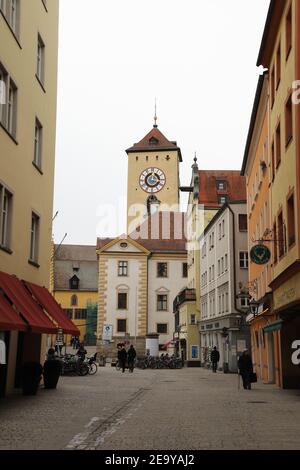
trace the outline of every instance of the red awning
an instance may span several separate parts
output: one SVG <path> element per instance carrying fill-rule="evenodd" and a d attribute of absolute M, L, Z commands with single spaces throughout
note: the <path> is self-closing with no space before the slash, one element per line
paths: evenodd
<path fill-rule="evenodd" d="M 29 325 L 33 333 L 40 333 L 57 334 L 57 328 L 51 320 L 47 316 L 30 294 L 26 288 L 17 277 L 10 275 L 6 273 L 0 272 L 0 287 L 11 301 L 19 312 Z"/>
<path fill-rule="evenodd" d="M 3 295 L 0 292 L 0 330 L 5 331 L 27 331 L 27 326 L 16 311 L 13 308 Z"/>
<path fill-rule="evenodd" d="M 63 331 L 64 333 L 73 335 L 74 336 L 80 336 L 80 331 L 73 323 L 70 319 L 66 317 L 62 309 L 55 299 L 45 287 L 42 287 L 32 283 L 25 281 L 25 284 L 32 294 L 36 300 L 41 306 L 47 312 L 49 316 L 53 318 L 54 320 Z"/>

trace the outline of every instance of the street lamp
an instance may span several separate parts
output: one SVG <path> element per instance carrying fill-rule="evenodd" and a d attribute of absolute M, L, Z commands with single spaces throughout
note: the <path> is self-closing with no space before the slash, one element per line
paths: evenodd
<path fill-rule="evenodd" d="M 252 313 L 255 318 L 258 314 L 259 305 L 261 305 L 257 301 L 253 299 L 249 304 L 251 315 Z"/>

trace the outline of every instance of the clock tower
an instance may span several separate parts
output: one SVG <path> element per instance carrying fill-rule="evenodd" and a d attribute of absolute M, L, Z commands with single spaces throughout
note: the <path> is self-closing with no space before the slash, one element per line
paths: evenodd
<path fill-rule="evenodd" d="M 128 184 L 127 207 L 127 233 L 131 233 L 137 226 L 141 225 L 150 214 L 157 210 L 177 212 L 179 209 L 179 164 L 182 160 L 181 150 L 175 141 L 169 141 L 158 128 L 156 116 L 153 128 L 142 140 L 126 150 L 128 157 Z"/>

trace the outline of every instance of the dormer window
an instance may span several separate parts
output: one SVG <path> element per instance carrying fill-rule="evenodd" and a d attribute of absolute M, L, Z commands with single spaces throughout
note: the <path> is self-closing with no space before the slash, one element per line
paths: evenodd
<path fill-rule="evenodd" d="M 158 139 L 154 138 L 156 137 L 151 137 L 149 140 L 149 144 L 152 146 L 156 146 L 158 143 Z"/>
<path fill-rule="evenodd" d="M 227 185 L 226 181 L 222 180 L 218 180 L 217 183 L 217 190 L 220 191 L 225 191 L 227 189 Z"/>
<path fill-rule="evenodd" d="M 69 285 L 71 290 L 78 290 L 79 288 L 79 282 L 80 282 L 79 278 L 75 275 L 69 280 Z"/>
<path fill-rule="evenodd" d="M 219 199 L 219 204 L 225 204 L 229 201 L 228 200 L 227 196 L 220 196 Z"/>

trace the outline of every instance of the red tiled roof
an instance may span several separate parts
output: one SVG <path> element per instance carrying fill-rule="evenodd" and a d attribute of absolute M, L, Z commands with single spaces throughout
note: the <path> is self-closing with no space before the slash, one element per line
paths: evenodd
<path fill-rule="evenodd" d="M 158 128 L 154 127 L 140 142 L 134 144 L 134 145 L 125 151 L 128 153 L 143 151 L 170 150 L 178 150 L 179 154 L 180 161 L 182 161 L 181 151 L 179 147 L 177 146 L 177 142 L 173 141 L 169 141 L 162 133 Z"/>
<path fill-rule="evenodd" d="M 223 171 L 217 170 L 199 170 L 199 204 L 212 207 L 220 207 L 223 205 L 219 203 L 219 196 L 228 196 L 228 202 L 245 201 L 246 199 L 246 184 L 245 177 L 240 175 L 240 171 L 224 170 Z M 218 191 L 217 186 L 217 181 L 219 180 L 226 181 L 226 189 L 223 191 Z"/>
<path fill-rule="evenodd" d="M 97 238 L 97 250 L 100 249 L 101 249 L 108 244 L 114 240 L 114 238 Z"/>
<path fill-rule="evenodd" d="M 152 253 L 160 252 L 171 253 L 182 252 L 186 252 L 186 220 L 185 213 L 163 212 L 158 212 L 147 219 L 144 223 L 128 236 L 128 238 L 134 240 Z M 99 250 L 115 239 L 109 238 L 97 238 L 97 247 Z"/>
<path fill-rule="evenodd" d="M 181 212 L 158 212 L 150 217 L 129 236 L 153 253 L 158 252 L 186 252 L 186 214 Z"/>
<path fill-rule="evenodd" d="M 58 260 L 86 261 L 97 261 L 96 250 L 96 246 L 92 245 L 75 245 L 63 244 L 61 245 L 55 245 L 55 259 Z"/>

